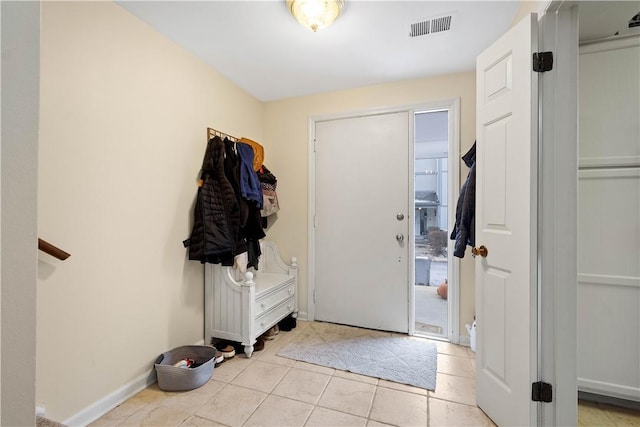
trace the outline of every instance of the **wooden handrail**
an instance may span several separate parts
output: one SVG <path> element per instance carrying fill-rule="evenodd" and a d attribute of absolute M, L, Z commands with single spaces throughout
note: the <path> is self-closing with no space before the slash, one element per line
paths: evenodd
<path fill-rule="evenodd" d="M 70 254 L 51 244 L 42 239 L 38 238 L 38 249 L 60 260 L 66 260 L 70 255 Z"/>

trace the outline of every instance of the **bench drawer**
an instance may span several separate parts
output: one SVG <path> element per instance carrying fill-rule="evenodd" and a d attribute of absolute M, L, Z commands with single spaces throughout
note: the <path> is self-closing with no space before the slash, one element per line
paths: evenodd
<path fill-rule="evenodd" d="M 270 310 L 265 312 L 261 315 L 257 315 L 254 325 L 257 332 L 257 336 L 261 335 L 275 324 L 281 319 L 293 312 L 295 306 L 294 303 L 294 297 L 291 297 Z"/>
<path fill-rule="evenodd" d="M 255 313 L 256 317 L 268 311 L 275 306 L 279 305 L 284 300 L 292 298 L 295 294 L 295 283 L 292 277 L 289 281 L 273 287 L 267 291 L 263 292 L 256 296 L 255 309 Z"/>

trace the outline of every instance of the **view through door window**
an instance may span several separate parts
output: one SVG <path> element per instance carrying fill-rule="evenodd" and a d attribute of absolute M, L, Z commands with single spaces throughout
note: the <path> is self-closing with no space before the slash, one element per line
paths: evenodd
<path fill-rule="evenodd" d="M 415 199 L 415 287 L 415 333 L 424 335 L 448 338 L 448 283 L 447 279 L 448 211 L 448 110 L 415 113 L 415 174 L 414 179 Z"/>

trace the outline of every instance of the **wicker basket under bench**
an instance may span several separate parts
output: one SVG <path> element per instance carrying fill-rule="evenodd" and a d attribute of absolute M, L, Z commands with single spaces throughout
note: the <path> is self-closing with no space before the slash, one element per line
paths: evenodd
<path fill-rule="evenodd" d="M 297 317 L 297 290 L 298 274 L 296 258 L 292 258 L 290 266 L 284 263 L 280 256 L 276 245 L 270 241 L 264 240 L 260 243 L 262 253 L 257 271 L 250 271 L 243 274 L 230 267 L 213 264 L 205 264 L 205 343 L 210 342 L 214 339 L 222 339 L 239 342 L 243 345 L 247 357 L 251 357 L 256 339 L 291 313 Z"/>

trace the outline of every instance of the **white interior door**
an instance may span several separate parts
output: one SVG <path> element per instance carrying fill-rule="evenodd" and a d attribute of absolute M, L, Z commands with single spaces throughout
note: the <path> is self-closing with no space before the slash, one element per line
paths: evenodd
<path fill-rule="evenodd" d="M 409 234 L 410 213 L 408 209 L 409 159 L 409 112 L 395 112 L 391 113 L 318 122 L 315 126 L 315 299 L 315 319 L 325 321 L 382 330 L 408 332 Z"/>
<path fill-rule="evenodd" d="M 488 252 L 486 257 L 476 257 L 477 364 L 476 379 L 477 404 L 499 425 L 537 425 L 536 405 L 531 401 L 531 384 L 537 376 L 537 282 L 536 278 L 537 254 L 536 248 L 537 216 L 537 74 L 532 71 L 532 53 L 537 47 L 537 20 L 535 14 L 520 22 L 477 58 L 477 161 L 476 192 L 476 246 L 485 246 Z"/>

